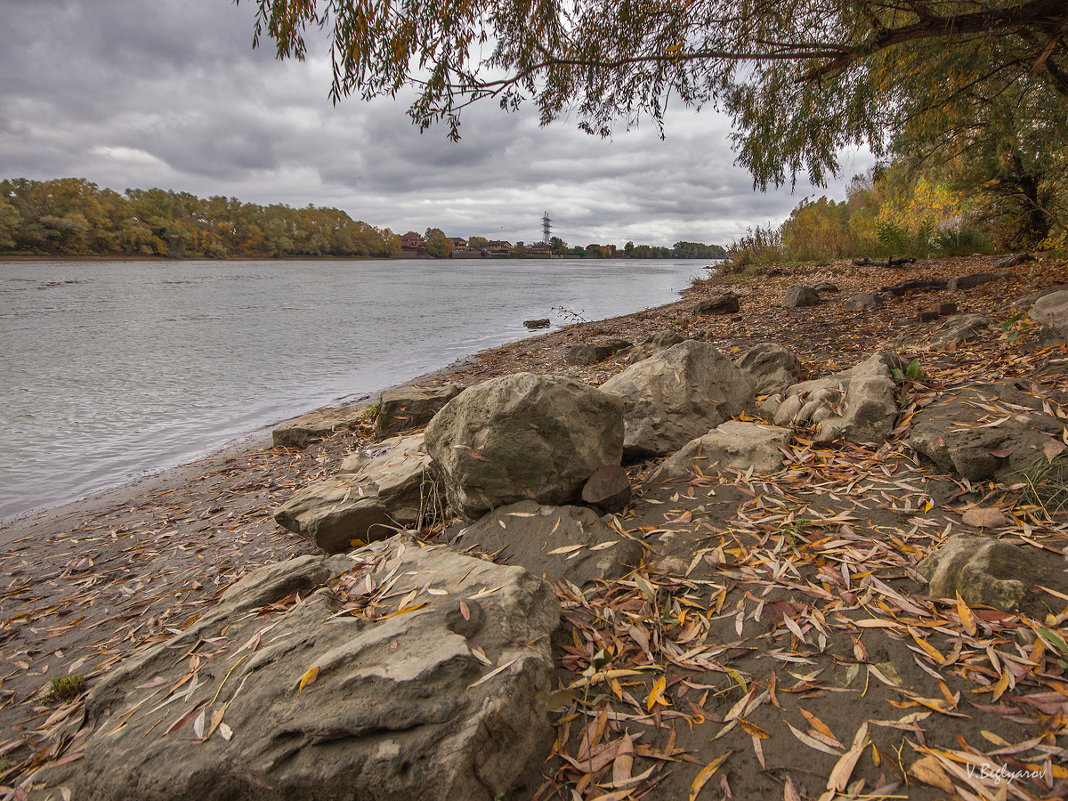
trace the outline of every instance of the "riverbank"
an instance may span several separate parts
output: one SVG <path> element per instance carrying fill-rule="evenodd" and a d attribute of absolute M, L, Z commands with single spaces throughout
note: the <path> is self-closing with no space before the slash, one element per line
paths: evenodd
<path fill-rule="evenodd" d="M 64 750 L 80 721 L 81 705 L 42 702 L 52 676 L 83 674 L 89 685 L 127 656 L 188 626 L 228 585 L 251 569 L 314 550 L 310 545 L 276 526 L 270 513 L 301 486 L 335 471 L 344 457 L 370 440 L 370 428 L 361 425 L 302 450 L 269 447 L 263 438 L 104 495 L 12 523 L 0 530 L 5 543 L 0 563 L 8 580 L 0 596 L 0 645 L 4 667 L 0 681 L 0 749 L 8 764 L 0 769 L 0 784 L 11 784 L 42 761 L 77 757 Z M 760 341 L 774 341 L 794 349 L 808 373 L 818 375 L 848 367 L 882 346 L 921 361 L 931 391 L 977 381 L 990 384 L 1016 378 L 1065 385 L 1065 349 L 1041 346 L 1031 331 L 1012 329 L 1010 300 L 1068 280 L 1066 264 L 1052 261 L 1016 266 L 1010 276 L 965 290 L 938 289 L 904 294 L 865 312 L 846 309 L 841 298 L 916 278 L 950 278 L 989 269 L 994 260 L 979 257 L 921 263 L 900 269 L 842 264 L 819 268 L 783 268 L 775 275 L 712 278 L 675 303 L 613 319 L 574 325 L 487 351 L 420 380 L 471 383 L 517 371 L 560 373 L 598 385 L 622 368 L 619 363 L 567 364 L 567 348 L 581 342 L 621 337 L 635 343 L 670 330 L 682 337 L 707 339 L 724 353 L 737 353 Z M 742 509 L 751 531 L 779 530 L 785 517 L 772 520 L 774 508 L 794 510 L 790 523 L 818 503 L 860 516 L 852 505 L 888 492 L 904 504 L 917 471 L 904 463 L 899 439 L 884 452 L 861 450 L 832 454 L 810 448 L 811 468 L 834 472 L 833 499 L 817 487 L 819 475 L 796 472 L 779 480 L 723 482 L 720 501 L 704 502 L 684 485 L 663 486 L 654 482 L 655 461 L 631 468 L 638 495 L 623 520 L 630 530 L 673 530 L 675 545 L 650 541 L 651 579 L 668 594 L 688 593 L 686 566 L 708 532 L 697 521 L 738 516 L 739 511 L 711 508 L 739 493 L 771 499 L 769 509 Z M 795 766 L 795 788 L 813 758 L 827 760 L 751 715 L 751 728 L 738 726 L 707 748 L 715 730 L 694 727 L 694 719 L 725 724 L 737 698 L 721 686 L 708 701 L 708 688 L 687 691 L 672 681 L 676 708 L 689 714 L 649 733 L 668 775 L 654 774 L 660 790 L 685 793 L 699 768 L 726 752 L 739 753 L 730 784 L 738 798 L 766 797 L 751 737 L 759 741 L 772 764 Z M 781 675 L 794 694 L 847 744 L 859 728 L 854 709 L 828 707 L 831 690 L 807 676 L 824 653 L 807 650 L 785 663 L 797 678 Z M 995 327 L 982 338 L 950 348 L 931 344 L 938 322 L 921 322 L 916 315 L 936 303 L 955 303 L 960 313 L 985 313 L 1010 329 Z M 945 519 L 957 519 L 951 488 L 926 517 L 916 517 L 923 504 L 908 505 L 908 516 L 886 511 L 879 526 L 902 526 L 908 552 L 918 534 L 936 540 Z M 954 735 L 993 731 L 1009 745 L 1022 741 L 1014 721 L 1000 721 L 986 711 L 981 727 L 932 710 L 926 736 L 952 747 Z M 819 306 L 784 310 L 778 303 L 789 284 L 835 283 L 836 287 Z M 735 584 L 788 616 L 798 600 L 779 586 L 769 596 L 762 574 L 743 572 Z M 696 303 L 726 287 L 740 297 L 741 312 L 720 317 L 695 314 Z M 1064 539 L 1063 527 L 1021 516 L 1020 532 L 1055 549 Z M 905 576 L 896 553 L 870 553 L 872 567 Z M 599 636 L 565 599 L 565 615 L 581 636 Z M 569 762 L 559 757 L 551 764 L 552 782 L 570 783 Z M 827 778 L 822 767 L 807 770 L 815 798 Z M 895 713 L 889 689 L 874 693 L 885 717 Z M 900 645 L 882 636 L 878 648 L 895 664 Z M 766 691 L 768 678 L 751 665 L 738 668 Z M 755 546 L 738 544 L 757 565 L 769 556 Z M 582 667 L 573 653 L 560 661 L 563 672 Z M 916 718 L 905 727 L 922 744 L 924 735 Z M 877 490 L 871 475 L 881 467 L 889 471 Z M 1056 748 L 1063 720 L 1046 740 Z M 725 642 L 733 636 L 733 615 L 722 633 Z M 870 495 L 844 488 L 871 483 Z M 1046 670 L 1060 682 L 1064 674 L 1053 665 Z M 909 667 L 908 681 L 927 681 Z M 584 785 L 593 799 L 596 782 Z M 919 389 L 909 403 L 923 402 Z M 981 488 L 976 499 L 993 497 Z"/>

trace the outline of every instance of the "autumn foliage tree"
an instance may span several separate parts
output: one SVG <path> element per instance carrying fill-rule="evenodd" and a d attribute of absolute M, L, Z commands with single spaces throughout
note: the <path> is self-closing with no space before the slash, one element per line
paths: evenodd
<path fill-rule="evenodd" d="M 414 0 L 353 3 L 349 0 L 258 0 L 257 37 L 273 38 L 279 57 L 304 58 L 310 29 L 324 28 L 332 35 L 333 98 L 393 96 L 408 88 L 417 93 L 408 113 L 421 128 L 442 121 L 458 137 L 461 111 L 474 101 L 492 100 L 509 109 L 531 100 L 545 123 L 572 114 L 590 132 L 606 135 L 618 124 L 631 125 L 646 116 L 661 124 L 671 99 L 693 107 L 712 102 L 733 116 L 738 160 L 751 171 L 758 185 L 787 182 L 806 172 L 817 182 L 838 169 L 837 154 L 844 145 L 867 144 L 877 155 L 886 153 L 900 134 L 935 135 L 958 118 L 976 119 L 986 97 L 1011 86 L 1068 111 L 1068 4 L 1061 0 L 624 0 L 608 3 L 597 0 Z"/>

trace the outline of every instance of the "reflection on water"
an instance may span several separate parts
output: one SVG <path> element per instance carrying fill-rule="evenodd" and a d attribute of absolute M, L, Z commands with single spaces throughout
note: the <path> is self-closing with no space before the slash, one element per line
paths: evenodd
<path fill-rule="evenodd" d="M 0 518 L 89 494 L 143 472 L 190 459 L 230 439 L 312 408 L 374 391 L 444 365 L 470 353 L 528 335 L 521 320 L 546 316 L 565 324 L 555 306 L 595 320 L 670 302 L 704 266 L 701 261 L 449 261 L 207 262 L 0 262 Z"/>

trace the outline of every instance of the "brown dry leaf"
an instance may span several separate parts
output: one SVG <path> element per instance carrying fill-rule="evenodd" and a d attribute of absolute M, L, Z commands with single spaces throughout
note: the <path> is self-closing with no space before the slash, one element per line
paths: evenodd
<path fill-rule="evenodd" d="M 1065 444 L 1052 439 L 1050 439 L 1043 443 L 1043 452 L 1048 461 L 1052 463 L 1055 458 L 1065 451 L 1067 446 Z"/>
<path fill-rule="evenodd" d="M 826 787 L 832 794 L 842 790 L 846 787 L 858 760 L 866 746 L 868 730 L 868 723 L 864 722 L 857 731 L 850 749 L 842 755 L 830 774 Z"/>
<path fill-rule="evenodd" d="M 925 756 L 912 764 L 909 769 L 909 773 L 920 781 L 951 794 L 955 792 L 954 786 L 937 758 L 933 756 Z"/>
<path fill-rule="evenodd" d="M 997 509 L 993 508 L 973 508 L 965 512 L 962 516 L 961 520 L 966 525 L 982 528 L 995 528 L 1007 525 L 1008 521 L 1006 517 Z"/>
<path fill-rule="evenodd" d="M 813 749 L 835 756 L 840 756 L 840 750 L 831 747 L 800 731 L 788 723 L 788 727 L 799 741 Z"/>
<path fill-rule="evenodd" d="M 205 702 L 202 701 L 191 708 L 183 715 L 164 731 L 164 736 L 168 735 L 180 729 L 194 718 L 198 713 Z"/>
<path fill-rule="evenodd" d="M 612 783 L 614 787 L 621 787 L 630 780 L 634 757 L 634 749 L 632 739 L 628 733 L 621 739 L 612 768 Z"/>
<path fill-rule="evenodd" d="M 831 740 L 840 748 L 844 747 L 827 724 L 813 714 L 798 706 L 799 710 L 813 728 L 824 735 Z"/>

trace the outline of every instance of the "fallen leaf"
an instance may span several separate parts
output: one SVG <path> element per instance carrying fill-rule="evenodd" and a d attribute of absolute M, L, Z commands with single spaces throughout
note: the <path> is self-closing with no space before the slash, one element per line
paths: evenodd
<path fill-rule="evenodd" d="M 320 669 L 318 666 L 314 666 L 307 671 L 302 677 L 299 683 L 298 690 L 298 694 L 302 692 L 305 686 L 312 683 L 317 679 Z"/>
<path fill-rule="evenodd" d="M 909 769 L 909 773 L 921 782 L 938 788 L 950 794 L 955 793 L 954 785 L 935 756 L 925 756 L 912 764 Z"/>
<path fill-rule="evenodd" d="M 708 781 L 716 772 L 724 761 L 734 752 L 728 751 L 703 767 L 698 773 L 693 782 L 689 794 L 689 801 L 695 801 L 701 790 Z"/>

